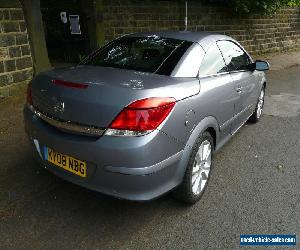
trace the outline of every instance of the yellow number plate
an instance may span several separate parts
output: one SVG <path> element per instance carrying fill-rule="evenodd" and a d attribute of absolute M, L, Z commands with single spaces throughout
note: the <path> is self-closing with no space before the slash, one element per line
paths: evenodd
<path fill-rule="evenodd" d="M 82 177 L 86 177 L 86 162 L 76 159 L 70 156 L 59 153 L 49 148 L 47 148 L 47 155 L 46 153 L 47 158 L 46 160 L 57 166 L 75 174 Z"/>

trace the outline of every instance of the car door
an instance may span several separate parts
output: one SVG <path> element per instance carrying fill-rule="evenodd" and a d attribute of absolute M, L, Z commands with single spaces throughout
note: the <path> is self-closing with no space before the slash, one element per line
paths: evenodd
<path fill-rule="evenodd" d="M 234 83 L 235 91 L 234 117 L 232 125 L 232 133 L 239 129 L 245 122 L 253 112 L 253 105 L 255 102 L 255 88 L 257 79 L 254 74 L 250 69 L 249 65 L 252 61 L 245 51 L 237 44 L 232 41 L 223 40 L 217 42 Z"/>
<path fill-rule="evenodd" d="M 201 97 L 201 107 L 199 107 L 200 113 L 206 116 L 212 116 L 216 118 L 219 124 L 220 128 L 221 136 L 220 140 L 222 140 L 222 137 L 230 134 L 231 130 L 231 124 L 234 113 L 234 102 L 235 90 L 233 82 L 221 53 L 216 43 L 217 42 L 213 42 L 207 51 L 202 61 L 199 72 L 199 79 L 201 87 L 200 93 Z"/>

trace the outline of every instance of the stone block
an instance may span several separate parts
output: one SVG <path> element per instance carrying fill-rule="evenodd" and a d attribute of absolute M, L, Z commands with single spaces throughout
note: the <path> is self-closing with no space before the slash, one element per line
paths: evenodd
<path fill-rule="evenodd" d="M 3 74 L 5 75 L 0 75 L 0 87 L 2 87 L 8 85 L 12 83 L 11 79 L 8 74 Z"/>
<path fill-rule="evenodd" d="M 21 56 L 21 50 L 19 46 L 17 47 L 10 47 L 8 48 L 9 56 L 10 58 L 19 57 Z"/>
<path fill-rule="evenodd" d="M 4 33 L 19 32 L 20 30 L 19 31 L 19 26 L 18 22 L 12 22 L 8 21 L 10 22 L 2 22 L 1 27 L 2 25 L 2 32 Z"/>
<path fill-rule="evenodd" d="M 30 47 L 29 45 L 23 45 L 22 44 L 21 49 L 22 56 L 27 56 L 31 54 Z"/>
<path fill-rule="evenodd" d="M 1 48 L 0 49 L 0 61 L 4 60 L 8 58 L 8 49 L 5 47 Z"/>
<path fill-rule="evenodd" d="M 17 34 L 16 37 L 16 44 L 19 45 L 28 44 L 28 41 L 27 34 Z"/>
<path fill-rule="evenodd" d="M 26 80 L 30 80 L 32 77 L 32 70 L 25 70 L 21 71 L 12 73 L 13 82 L 18 83 L 16 82 L 21 82 Z"/>
<path fill-rule="evenodd" d="M 32 62 L 30 57 L 26 57 L 24 58 L 16 59 L 16 67 L 19 71 L 20 70 L 27 68 L 32 67 Z"/>
<path fill-rule="evenodd" d="M 24 20 L 24 16 L 22 10 L 23 9 L 12 9 L 14 10 L 10 10 L 10 19 L 13 20 Z"/>
<path fill-rule="evenodd" d="M 13 60 L 8 60 L 4 61 L 4 64 L 5 72 L 9 72 L 17 70 L 16 69 L 16 62 L 13 58 Z"/>
<path fill-rule="evenodd" d="M 15 36 L 12 34 L 0 34 L 0 47 L 5 47 L 15 45 Z"/>

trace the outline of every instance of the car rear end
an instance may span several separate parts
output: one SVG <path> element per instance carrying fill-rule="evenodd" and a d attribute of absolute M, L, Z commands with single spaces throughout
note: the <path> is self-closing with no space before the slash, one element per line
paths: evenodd
<path fill-rule="evenodd" d="M 139 71 L 85 65 L 80 65 L 75 67 L 53 70 L 42 73 L 36 77 L 28 87 L 27 104 L 24 109 L 25 128 L 35 155 L 42 165 L 55 174 L 69 181 L 85 187 L 94 190 L 117 197 L 132 200 L 149 200 L 161 195 L 178 185 L 181 181 L 183 170 L 180 165 L 185 144 L 176 138 L 164 133 L 164 127 L 168 125 L 170 116 L 182 109 L 182 105 L 188 104 L 181 101 L 199 92 L 199 81 L 195 78 L 179 78 Z M 146 57 L 152 56 L 153 52 L 148 49 Z M 184 131 L 184 121 L 178 124 Z"/>
<path fill-rule="evenodd" d="M 149 200 L 173 188 L 177 182 L 176 171 L 182 152 L 182 146 L 171 138 L 159 130 L 155 130 L 146 135 L 140 136 L 111 136 L 107 135 L 97 136 L 80 135 L 71 131 L 66 132 L 42 119 L 38 116 L 31 107 L 24 108 L 25 126 L 34 152 L 36 157 L 44 167 L 59 176 L 69 181 L 88 188 L 94 190 L 121 198 L 133 200 Z M 62 155 L 60 157 L 70 157 L 73 162 L 73 167 L 69 166 L 64 166 L 63 159 L 51 159 L 52 152 Z"/>

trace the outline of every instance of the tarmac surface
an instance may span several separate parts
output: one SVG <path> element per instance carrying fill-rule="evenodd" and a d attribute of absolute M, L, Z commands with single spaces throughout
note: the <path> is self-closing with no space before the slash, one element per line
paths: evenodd
<path fill-rule="evenodd" d="M 199 202 L 193 206 L 183 205 L 168 195 L 152 202 L 140 203 L 119 200 L 96 193 L 74 185 L 57 178 L 40 167 L 33 159 L 23 127 L 22 109 L 25 97 L 11 97 L 0 102 L 0 249 L 7 249 L 218 249 L 239 249 L 239 234 L 296 234 L 299 248 L 300 223 L 300 67 L 293 68 L 276 71 L 270 71 L 267 75 L 268 80 L 265 110 L 261 120 L 258 124 L 246 124 L 216 155 L 213 162 L 213 172 L 206 191 Z"/>

